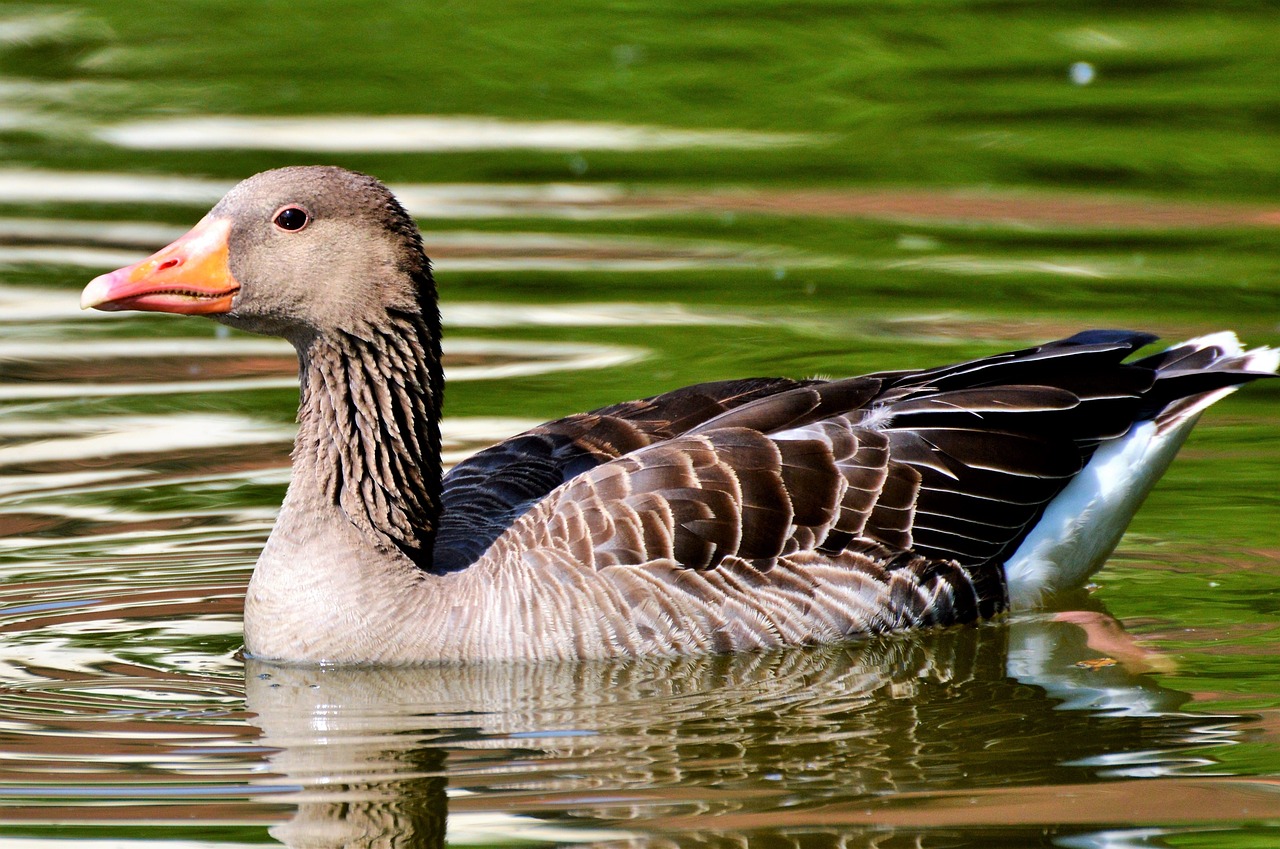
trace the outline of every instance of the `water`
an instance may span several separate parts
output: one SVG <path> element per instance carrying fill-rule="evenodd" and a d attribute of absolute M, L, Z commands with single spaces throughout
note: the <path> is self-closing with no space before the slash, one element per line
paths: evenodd
<path fill-rule="evenodd" d="M 445 300 L 448 461 L 544 419 L 700 380 L 757 374 L 829 375 L 937 364 L 1100 326 L 1142 327 L 1176 339 L 1230 326 L 1252 344 L 1279 344 L 1280 168 L 1274 155 L 1279 21 L 1269 3 L 1049 7 L 1038 4 L 721 2 L 690 16 L 683 4 L 349 4 L 323 15 L 264 3 L 140 5 L 104 0 L 55 6 L 0 6 L 0 805 L 0 844 L 385 846 L 594 844 L 616 846 L 1271 847 L 1280 821 L 1280 678 L 1276 671 L 1280 577 L 1280 387 L 1257 384 L 1211 410 L 1091 591 L 1059 610 L 978 627 L 833 647 L 732 657 L 405 670 L 304 670 L 243 663 L 239 656 L 243 588 L 286 485 L 296 368 L 288 346 L 169 316 L 80 314 L 76 295 L 90 276 L 139 258 L 184 231 L 237 179 L 269 166 L 328 160 L 387 178 L 423 225 Z"/>

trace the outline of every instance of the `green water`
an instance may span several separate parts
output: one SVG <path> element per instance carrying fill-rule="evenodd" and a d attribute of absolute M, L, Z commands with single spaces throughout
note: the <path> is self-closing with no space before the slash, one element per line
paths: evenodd
<path fill-rule="evenodd" d="M 243 586 L 285 487 L 296 392 L 289 348 L 170 316 L 80 314 L 76 295 L 88 278 L 154 251 L 188 227 L 237 179 L 277 165 L 326 161 L 374 173 L 392 185 L 418 217 L 438 272 L 446 326 L 446 446 L 452 460 L 536 421 L 701 380 L 758 374 L 831 375 L 931 365 L 1099 327 L 1136 327 L 1173 339 L 1231 327 L 1250 344 L 1280 344 L 1280 7 L 1265 3 L 442 3 L 116 2 L 0 5 L 0 737 L 0 846 L 66 839 L 105 846 L 592 844 L 628 846 L 1275 846 L 1280 818 L 1280 683 L 1276 665 L 1280 588 L 1280 385 L 1254 385 L 1210 411 L 1090 592 L 1060 611 L 977 628 L 819 650 L 682 661 L 365 672 L 247 669 L 238 657 Z"/>

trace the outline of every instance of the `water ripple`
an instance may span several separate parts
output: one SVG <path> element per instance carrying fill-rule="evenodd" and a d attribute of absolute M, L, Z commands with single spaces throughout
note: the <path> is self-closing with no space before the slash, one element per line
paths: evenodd
<path fill-rule="evenodd" d="M 562 151 L 602 150 L 633 151 L 697 147 L 732 148 L 758 148 L 800 144 L 815 139 L 811 134 L 750 132 L 737 130 L 690 130 L 605 123 L 558 121 L 516 121 L 490 117 L 410 115 L 396 116 L 355 115 L 300 117 L 266 116 L 197 116 L 132 122 L 103 127 L 96 132 L 100 139 L 123 147 L 154 150 L 262 149 L 327 152 L 437 152 L 522 149 Z"/>

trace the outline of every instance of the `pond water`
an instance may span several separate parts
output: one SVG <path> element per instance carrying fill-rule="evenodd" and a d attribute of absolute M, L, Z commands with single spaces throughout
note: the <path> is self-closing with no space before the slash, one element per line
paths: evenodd
<path fill-rule="evenodd" d="M 701 380 L 763 374 L 830 375 L 937 364 L 1097 327 L 1137 327 L 1174 339 L 1230 327 L 1251 344 L 1280 344 L 1280 163 L 1274 143 L 1280 106 L 1280 20 L 1271 4 L 807 3 L 723 0 L 690 15 L 685 3 L 520 3 L 176 4 L 76 2 L 0 9 L 0 846 L 375 846 L 503 845 L 996 847 L 1262 847 L 1280 843 L 1280 386 L 1254 385 L 1211 410 L 1092 588 L 1061 609 L 973 627 L 826 648 L 679 660 L 398 669 L 289 669 L 240 659 L 243 589 L 287 483 L 297 366 L 287 345 L 172 316 L 78 312 L 78 291 L 91 276 L 141 257 L 182 233 L 236 180 L 267 167 L 325 160 L 384 177 L 421 221 L 444 299 L 448 462 L 541 420 Z"/>

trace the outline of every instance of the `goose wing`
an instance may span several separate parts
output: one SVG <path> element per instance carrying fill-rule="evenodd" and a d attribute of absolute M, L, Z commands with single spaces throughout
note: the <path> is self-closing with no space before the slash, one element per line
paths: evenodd
<path fill-rule="evenodd" d="M 1144 334 L 1093 334 L 934 370 L 884 373 L 837 381 L 795 381 L 777 378 L 707 383 L 550 422 L 477 454 L 455 467 L 445 478 L 444 517 L 436 542 L 436 567 L 445 570 L 468 566 L 521 515 L 561 486 L 583 479 L 554 497 L 567 508 L 603 475 L 630 477 L 628 491 L 713 511 L 716 518 L 673 526 L 679 563 L 702 563 L 687 547 L 711 544 L 708 566 L 743 544 L 748 557 L 770 557 L 805 548 L 836 552 L 862 535 L 895 548 L 968 563 L 989 562 L 1015 546 L 1040 509 L 1081 468 L 1098 441 L 1123 433 L 1132 423 L 1141 395 L 1154 381 L 1152 369 L 1120 365 L 1120 360 L 1152 338 Z M 733 483 L 734 500 L 713 496 L 714 482 L 699 479 L 703 467 Z M 629 541 L 640 559 L 668 555 L 637 539 Z M 603 540 L 581 537 L 585 562 Z M 691 456 L 715 455 L 716 462 L 693 467 Z M 728 543 L 739 532 L 745 542 Z M 602 498 L 594 509 L 609 509 Z"/>
<path fill-rule="evenodd" d="M 472 455 L 444 475 L 441 519 L 434 543 L 433 572 L 457 571 L 473 563 L 514 520 L 560 485 L 593 468 L 661 440 L 669 439 L 725 411 L 806 384 L 785 378 L 760 378 L 705 383 L 552 421 Z"/>
<path fill-rule="evenodd" d="M 1251 372 L 1198 370 L 1165 354 L 1126 365 L 1122 360 L 1155 337 L 1120 331 L 1091 331 L 1057 342 L 937 369 L 884 373 L 833 381 L 759 380 L 706 384 L 553 422 L 479 455 L 454 469 L 449 496 L 477 505 L 484 496 L 505 512 L 501 531 L 564 547 L 582 564 L 634 565 L 667 558 L 689 569 L 712 569 L 728 556 L 764 564 L 804 550 L 832 555 L 864 541 L 970 567 L 998 563 L 1017 547 L 1047 505 L 1087 463 L 1099 443 L 1119 436 L 1184 395 L 1228 386 L 1255 377 Z"/>
<path fill-rule="evenodd" d="M 533 569 L 545 577 L 523 583 L 550 597 L 535 603 L 603 612 L 582 628 L 605 630 L 602 640 L 622 652 L 734 650 L 978 619 L 996 613 L 1008 604 L 1002 562 L 1023 541 L 1047 506 L 1085 466 L 1100 443 L 1126 434 L 1137 419 L 1151 415 L 1152 399 L 1235 384 L 1249 376 L 1226 372 L 1206 384 L 1176 387 L 1182 376 L 1123 359 L 1152 338 L 1143 334 L 1096 331 L 1044 346 L 929 371 L 885 373 L 837 381 L 756 385 L 755 396 L 689 424 L 675 436 L 647 431 L 644 444 L 575 475 L 533 504 L 498 536 L 479 562 L 490 568 Z"/>

